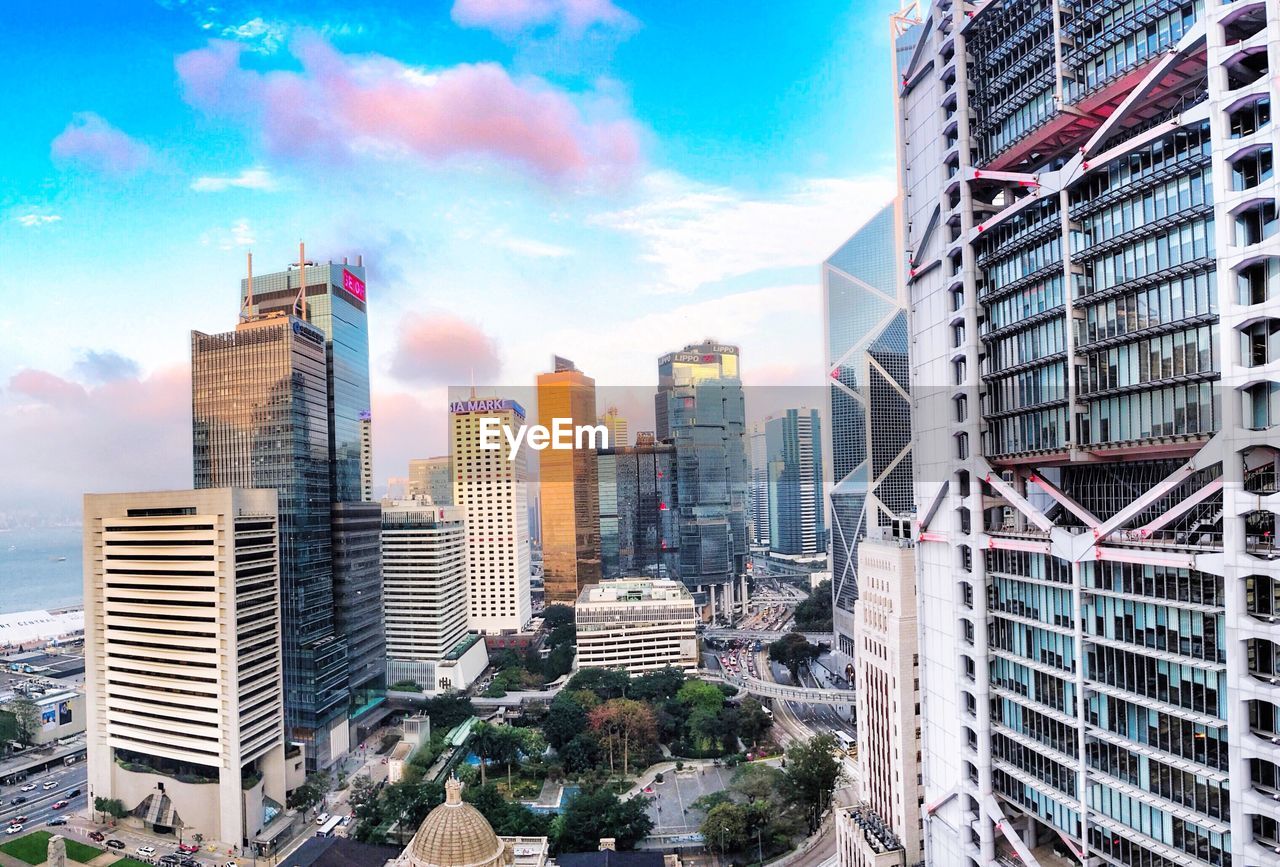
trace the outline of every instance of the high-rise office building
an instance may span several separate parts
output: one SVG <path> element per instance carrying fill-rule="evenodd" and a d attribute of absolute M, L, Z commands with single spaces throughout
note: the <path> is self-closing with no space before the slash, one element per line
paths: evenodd
<path fill-rule="evenodd" d="M 575 441 L 573 448 L 547 448 L 539 454 L 540 520 L 546 602 L 574 604 L 583 586 L 600 581 L 600 528 L 598 479 L 596 449 L 606 443 L 607 433 L 594 443 Z M 566 359 L 556 356 L 553 360 L 553 371 L 537 375 L 537 392 L 539 423 L 553 432 L 556 425 L 565 425 L 570 432 L 596 423 L 595 382 Z"/>
<path fill-rule="evenodd" d="M 790 409 L 765 421 L 770 551 L 774 555 L 811 556 L 825 550 L 826 542 L 822 447 L 820 415 L 816 409 Z"/>
<path fill-rule="evenodd" d="M 678 574 L 708 616 L 730 617 L 746 600 L 745 564 L 748 551 L 747 504 L 750 483 L 746 441 L 744 396 L 740 374 L 738 348 L 709 340 L 663 356 L 659 361 L 659 384 L 655 402 L 657 438 L 675 445 L 677 461 Z"/>
<path fill-rule="evenodd" d="M 281 586 L 279 566 L 277 492 L 214 487 L 206 490 L 86 495 L 84 499 L 85 656 L 88 717 L 86 722 L 87 782 L 92 797 L 118 800 L 149 829 L 169 833 L 178 827 L 220 843 L 268 855 L 273 834 L 263 834 L 277 817 L 285 824 L 286 771 L 281 644 Z"/>
<path fill-rule="evenodd" d="M 628 420 L 621 416 L 618 408 L 611 405 L 597 421 L 605 427 L 608 437 L 607 446 L 613 448 L 631 446 Z"/>
<path fill-rule="evenodd" d="M 770 537 L 769 512 L 769 462 L 764 425 L 757 423 L 752 426 L 749 443 L 751 482 L 751 495 L 749 501 L 749 514 L 751 529 L 751 543 L 756 546 L 768 546 Z"/>
<path fill-rule="evenodd" d="M 328 424 L 328 457 L 332 502 L 346 505 L 335 509 L 332 524 L 334 604 L 338 633 L 348 641 L 348 676 L 352 692 L 351 717 L 354 738 L 362 738 L 381 714 L 385 650 L 380 591 L 381 572 L 377 554 L 380 541 L 378 506 L 372 503 L 372 437 L 366 273 L 361 259 L 354 263 L 304 263 L 280 272 L 252 275 L 241 281 L 241 302 L 245 317 L 298 313 L 325 335 Z"/>
<path fill-rule="evenodd" d="M 923 836 L 917 622 L 914 545 L 908 538 L 865 538 L 858 546 L 859 592 L 855 641 L 858 651 L 855 660 L 856 717 L 858 721 L 857 780 L 859 803 L 848 810 L 846 829 L 853 833 L 847 845 L 854 857 L 841 861 L 841 867 L 877 867 L 882 863 L 914 865 L 922 862 Z M 898 858 L 881 861 L 886 852 L 893 852 Z"/>
<path fill-rule="evenodd" d="M 467 539 L 464 512 L 460 507 L 436 506 L 427 497 L 386 503 L 382 512 L 382 537 L 388 685 L 412 681 L 423 691 L 434 694 L 463 689 L 470 685 L 488 663 L 484 642 L 468 631 L 467 578 Z"/>
<path fill-rule="evenodd" d="M 409 479 L 405 496 L 412 499 L 428 497 L 435 506 L 453 505 L 453 481 L 450 457 L 446 455 L 424 459 L 413 459 L 409 461 Z"/>
<path fill-rule="evenodd" d="M 985 865 L 1015 855 L 1024 864 L 1051 862 L 1053 846 L 1071 850 L 1071 864 L 1259 865 L 1276 863 L 1280 826 L 1274 798 L 1280 777 L 1280 632 L 1275 624 L 1275 461 L 1280 385 L 1273 334 L 1280 288 L 1272 55 L 1280 14 L 1277 2 L 1009 2 L 979 6 L 939 0 L 918 26 L 919 45 L 897 72 L 905 249 L 911 271 L 913 381 L 926 805 L 926 858 L 932 863 Z"/>
<path fill-rule="evenodd" d="M 602 572 L 607 579 L 634 576 L 673 578 L 678 574 L 678 532 L 676 528 L 676 466 L 675 447 L 668 443 L 658 443 L 651 432 L 637 432 L 635 446 L 599 450 L 598 461 Z"/>
<path fill-rule="evenodd" d="M 512 434 L 525 424 L 525 411 L 516 401 L 496 398 L 473 398 L 450 403 L 451 433 L 451 459 L 454 472 L 454 502 L 465 511 L 467 539 L 469 629 L 488 634 L 510 634 L 522 631 L 532 619 L 530 592 L 531 559 L 528 500 L 529 480 L 526 449 L 513 451 L 507 435 L 496 435 L 496 448 L 485 448 L 481 437 L 486 418 Z"/>
<path fill-rule="evenodd" d="M 308 764 L 324 767 L 349 749 L 347 639 L 335 630 L 331 484 L 328 428 L 325 338 L 320 330 L 296 317 L 281 313 L 241 322 L 234 332 L 214 335 L 192 332 L 192 390 L 194 487 L 199 488 L 248 487 L 276 489 L 278 497 L 286 723 L 290 738 L 306 743 Z"/>
<path fill-rule="evenodd" d="M 830 556 L 836 647 L 849 656 L 856 656 L 853 640 L 857 577 L 857 547 L 862 538 L 889 532 L 905 533 L 913 507 L 906 276 L 901 267 L 895 205 L 889 205 L 876 214 L 822 264 L 827 365 L 829 378 L 829 448 L 834 481 L 829 492 L 831 533 Z"/>
<path fill-rule="evenodd" d="M 576 665 L 580 667 L 617 668 L 634 675 L 669 667 L 677 667 L 691 673 L 698 668 L 697 614 L 692 596 L 684 585 L 677 581 L 628 578 L 604 582 L 584 588 L 576 604 L 577 652 Z"/>

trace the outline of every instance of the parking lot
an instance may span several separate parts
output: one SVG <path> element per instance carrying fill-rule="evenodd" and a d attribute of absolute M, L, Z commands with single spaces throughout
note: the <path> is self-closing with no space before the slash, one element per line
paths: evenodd
<path fill-rule="evenodd" d="M 653 835 L 667 835 L 697 832 L 706 814 L 691 805 L 698 797 L 726 789 L 734 773 L 732 768 L 709 766 L 665 773 L 663 782 L 654 784 L 644 792 L 645 797 L 653 799 L 647 810 L 654 823 Z"/>

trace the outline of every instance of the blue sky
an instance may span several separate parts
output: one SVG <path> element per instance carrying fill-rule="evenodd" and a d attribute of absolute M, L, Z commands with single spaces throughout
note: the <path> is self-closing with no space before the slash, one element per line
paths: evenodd
<path fill-rule="evenodd" d="M 486 385 L 527 385 L 554 352 L 569 356 L 602 384 L 648 386 L 656 379 L 656 356 L 707 336 L 740 344 L 748 385 L 822 384 L 819 262 L 891 195 L 893 134 L 889 90 L 888 2 L 637 2 L 601 0 L 449 0 L 436 3 L 51 2 L 9 9 L 7 36 L 9 128 L 1 144 L 0 250 L 5 262 L 0 326 L 0 439 L 19 443 L 0 464 L 0 514 L 32 501 L 73 510 L 80 491 L 189 484 L 187 332 L 231 328 L 246 250 L 260 272 L 284 267 L 304 239 L 312 259 L 363 253 L 369 267 L 377 476 L 402 475 L 404 460 L 443 449 L 443 390 L 467 369 Z"/>

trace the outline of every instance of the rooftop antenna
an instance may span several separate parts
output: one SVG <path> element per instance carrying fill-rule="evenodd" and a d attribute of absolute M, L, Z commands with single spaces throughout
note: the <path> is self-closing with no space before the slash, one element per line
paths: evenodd
<path fill-rule="evenodd" d="M 294 310 L 295 314 L 305 321 L 307 320 L 306 312 L 305 293 L 306 288 L 305 275 L 305 245 L 301 240 L 299 243 L 299 290 L 294 303 Z"/>
<path fill-rule="evenodd" d="M 474 401 L 477 397 L 477 394 L 475 384 L 475 380 L 474 367 L 470 367 L 470 399 Z"/>
<path fill-rule="evenodd" d="M 253 295 L 253 282 L 252 251 L 247 251 L 247 292 L 245 305 L 241 313 L 241 320 L 246 321 L 251 318 L 254 304 Z"/>

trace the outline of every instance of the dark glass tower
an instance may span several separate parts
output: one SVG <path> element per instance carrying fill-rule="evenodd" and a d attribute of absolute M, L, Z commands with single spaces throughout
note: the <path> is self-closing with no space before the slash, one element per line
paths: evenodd
<path fill-rule="evenodd" d="M 679 577 L 711 614 L 728 617 L 745 596 L 745 564 L 748 551 L 747 501 L 750 484 L 746 447 L 744 394 L 740 377 L 738 348 L 709 341 L 663 356 L 659 362 L 659 389 L 654 402 L 658 439 L 672 443 L 676 449 L 678 552 Z"/>
<path fill-rule="evenodd" d="M 765 425 L 767 462 L 770 551 L 776 554 L 810 556 L 824 550 L 826 542 L 822 478 L 823 466 L 820 416 L 817 410 L 791 410 L 768 420 Z"/>
<path fill-rule="evenodd" d="M 381 506 L 365 501 L 362 467 L 370 409 L 369 350 L 365 270 L 361 264 L 331 263 L 305 264 L 305 318 L 325 335 L 328 424 L 328 464 L 331 488 L 334 604 L 337 632 L 348 640 L 348 672 L 352 693 L 351 719 L 359 726 L 371 722 L 385 695 L 385 640 L 382 611 L 381 549 Z M 250 316 L 293 312 L 299 293 L 298 266 L 283 271 L 256 276 L 241 283 L 242 305 Z"/>
<path fill-rule="evenodd" d="M 603 449 L 599 453 L 600 516 L 601 528 L 601 560 L 605 578 L 632 577 L 674 578 L 678 570 L 678 533 L 676 529 L 676 459 L 674 446 L 655 442 L 652 433 L 638 432 L 635 446 Z"/>
<path fill-rule="evenodd" d="M 330 737 L 335 721 L 345 717 L 348 701 L 347 642 L 335 632 L 331 539 L 332 485 L 329 463 L 325 334 L 302 320 L 283 313 L 241 323 L 235 331 L 216 335 L 192 333 L 192 383 L 194 487 L 199 488 L 243 487 L 276 489 L 279 503 L 281 591 L 286 723 L 291 738 L 308 743 L 308 760 L 324 766 L 345 747 L 345 734 L 335 746 Z"/>

